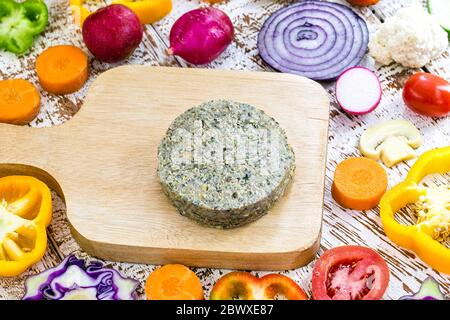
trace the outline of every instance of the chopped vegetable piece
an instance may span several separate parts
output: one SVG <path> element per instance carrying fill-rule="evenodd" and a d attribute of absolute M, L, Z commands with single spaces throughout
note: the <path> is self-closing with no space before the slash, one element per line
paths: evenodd
<path fill-rule="evenodd" d="M 44 1 L 40 0 L 27 0 L 20 3 L 13 0 L 0 0 L 0 49 L 4 49 L 16 54 L 22 54 L 32 47 L 34 38 L 43 32 L 47 26 L 48 18 L 48 10 Z"/>
<path fill-rule="evenodd" d="M 444 190 L 444 199 L 440 195 L 441 191 L 437 191 L 437 196 L 433 190 L 430 198 L 430 190 L 420 186 L 421 179 L 430 174 L 444 174 L 450 172 L 450 146 L 425 152 L 411 168 L 405 180 L 388 191 L 382 198 L 380 202 L 380 215 L 386 235 L 395 243 L 402 247 L 413 251 L 425 262 L 438 271 L 445 273 L 450 274 L 450 249 L 433 238 L 441 235 L 440 227 L 444 226 L 448 227 L 447 207 L 448 203 L 447 192 Z M 433 207 L 428 220 L 415 225 L 403 225 L 395 219 L 396 212 L 407 205 L 412 204 L 418 201 L 423 202 L 422 206 L 430 206 L 430 199 L 433 203 L 430 208 Z"/>
<path fill-rule="evenodd" d="M 382 95 L 382 90 L 380 82 L 377 76 L 371 70 L 361 67 L 354 67 L 345 71 L 338 79 L 336 85 L 336 97 L 339 104 L 346 113 L 360 115 L 368 113 L 374 110 L 380 103 Z"/>
<path fill-rule="evenodd" d="M 369 45 L 370 53 L 376 61 L 383 65 L 388 65 L 394 62 L 401 64 L 406 67 L 417 68 L 422 67 L 441 55 L 448 48 L 448 37 L 446 32 L 442 29 L 437 21 L 423 9 L 419 1 L 414 1 L 414 5 L 398 10 L 394 16 L 388 18 L 371 37 Z"/>
<path fill-rule="evenodd" d="M 400 162 L 411 159 L 416 157 L 414 150 L 422 144 L 422 139 L 419 131 L 411 122 L 404 120 L 391 120 L 368 128 L 362 135 L 360 141 L 360 150 L 363 155 L 374 160 L 381 159 L 386 166 L 391 167 Z"/>
<path fill-rule="evenodd" d="M 450 2 L 447 0 L 428 0 L 427 3 L 429 13 L 436 17 L 439 21 L 444 30 L 449 34 L 449 39 L 450 37 Z"/>
<path fill-rule="evenodd" d="M 78 91 L 88 79 L 88 59 L 86 54 L 80 49 L 74 46 L 68 45 L 61 45 L 48 48 L 37 57 L 36 64 L 36 71 L 42 88 L 48 92 L 55 94 L 69 94 Z"/>
<path fill-rule="evenodd" d="M 27 124 L 35 118 L 39 112 L 40 108 L 40 95 L 34 85 L 27 81 L 22 79 L 11 79 L 9 80 L 4 80 L 0 81 L 0 122 L 21 125 Z"/>
<path fill-rule="evenodd" d="M 259 278 L 247 272 L 231 272 L 220 278 L 211 291 L 210 299 L 213 300 L 296 300 L 309 300 L 304 290 L 291 279 L 283 275 L 275 274 L 269 274 Z"/>
<path fill-rule="evenodd" d="M 322 1 L 301 1 L 288 6 L 277 11 L 266 20 L 258 36 L 258 49 L 263 60 L 278 71 L 296 74 L 316 80 L 334 80 L 346 70 L 359 64 L 366 51 L 369 39 L 369 34 L 367 26 L 364 20 L 348 7 L 340 4 Z"/>
<path fill-rule="evenodd" d="M 79 259 L 75 255 L 71 255 L 63 260 L 60 265 L 28 278 L 25 283 L 25 287 L 26 291 L 23 300 L 133 300 L 137 299 L 136 290 L 139 284 L 136 280 L 124 278 L 120 273 L 113 269 L 109 268 L 104 268 L 103 263 L 98 261 L 86 264 L 85 260 Z"/>
<path fill-rule="evenodd" d="M 358 6 L 368 6 L 376 4 L 380 1 L 378 0 L 347 0 L 350 4 Z"/>
<path fill-rule="evenodd" d="M 217 58 L 228 46 L 232 42 L 234 35 L 234 29 L 230 18 L 221 10 L 211 7 L 206 7 L 189 11 L 180 17 L 174 24 L 170 32 L 170 47 L 168 51 L 169 54 L 177 55 L 189 62 L 196 65 L 209 63 Z"/>
<path fill-rule="evenodd" d="M 247 272 L 231 272 L 222 277 L 217 281 L 212 290 L 210 296 L 210 300 L 258 300 L 257 293 L 255 288 L 258 288 L 259 280 L 258 278 Z"/>
<path fill-rule="evenodd" d="M 439 285 L 435 279 L 431 277 L 427 277 L 423 282 L 419 290 L 416 294 L 407 296 L 400 297 L 399 300 L 447 300 L 440 290 L 440 286 Z"/>
<path fill-rule="evenodd" d="M 314 300 L 377 300 L 381 299 L 389 284 L 389 270 L 387 265 L 383 258 L 375 251 L 369 248 L 358 246 L 341 246 L 326 251 L 317 261 L 314 266 L 312 277 L 312 292 Z"/>
<path fill-rule="evenodd" d="M 47 239 L 46 228 L 50 223 L 52 215 L 52 203 L 50 190 L 44 183 L 32 177 L 24 176 L 7 176 L 0 179 L 0 276 L 14 276 L 19 275 L 41 259 L 45 252 L 47 245 Z"/>
<path fill-rule="evenodd" d="M 420 72 L 411 76 L 406 83 L 403 90 L 403 100 L 408 107 L 415 112 L 426 116 L 439 117 L 444 117 L 450 114 L 450 83 L 444 79 L 432 74 Z"/>
<path fill-rule="evenodd" d="M 171 11 L 172 7 L 172 1 L 170 0 L 113 0 L 111 4 L 120 4 L 125 6 L 132 10 L 138 17 L 142 25 L 143 24 L 149 24 L 157 21 L 161 19 L 165 16 Z M 85 0 L 70 0 L 70 5 L 75 23 L 79 24 L 82 27 L 85 20 L 91 13 L 84 5 Z"/>
<path fill-rule="evenodd" d="M 78 0 L 70 0 L 70 6 L 73 18 L 75 23 L 82 27 L 86 19 L 91 13 L 86 7 L 82 6 L 82 2 Z"/>
<path fill-rule="evenodd" d="M 148 300 L 204 300 L 204 295 L 202 285 L 199 278 L 197 277 L 195 273 L 185 266 L 177 264 L 170 264 L 159 268 L 152 272 L 148 278 L 146 284 L 146 295 Z"/>
<path fill-rule="evenodd" d="M 415 209 L 417 216 L 417 224 L 421 230 L 425 231 L 428 234 L 434 239 L 442 242 L 446 240 L 450 237 L 450 184 L 449 186 L 431 187 L 425 188 L 425 194 L 419 197 L 419 200 L 415 203 L 416 208 Z"/>
<path fill-rule="evenodd" d="M 368 210 L 373 208 L 378 205 L 379 201 L 387 188 L 387 175 L 384 169 L 374 160 L 362 157 L 355 157 L 346 159 L 337 165 L 334 175 L 334 179 L 332 187 L 332 196 L 342 207 L 359 210 Z"/>
<path fill-rule="evenodd" d="M 142 24 L 149 24 L 157 21 L 161 19 L 169 13 L 172 9 L 172 0 L 140 0 L 136 1 L 132 0 L 115 0 L 111 3 L 116 4 L 121 4 L 126 6 L 133 10 L 139 18 Z"/>

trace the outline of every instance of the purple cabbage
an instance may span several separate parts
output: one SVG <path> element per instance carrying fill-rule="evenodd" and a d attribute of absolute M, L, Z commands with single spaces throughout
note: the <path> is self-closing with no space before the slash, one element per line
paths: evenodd
<path fill-rule="evenodd" d="M 60 265 L 28 278 L 25 283 L 25 287 L 26 291 L 23 300 L 133 300 L 137 299 L 136 290 L 139 284 L 136 280 L 124 278 L 120 273 L 113 269 L 104 268 L 103 263 L 96 261 L 88 264 L 83 260 L 71 255 L 64 260 Z"/>
<path fill-rule="evenodd" d="M 418 292 L 413 295 L 404 296 L 398 299 L 401 300 L 446 300 L 445 296 L 443 294 L 440 289 L 439 285 L 435 279 L 431 277 L 429 277 L 424 280 Z"/>

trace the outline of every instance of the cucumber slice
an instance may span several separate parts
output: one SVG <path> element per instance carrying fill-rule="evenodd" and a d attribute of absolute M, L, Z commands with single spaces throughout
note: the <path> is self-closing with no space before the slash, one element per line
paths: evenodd
<path fill-rule="evenodd" d="M 448 0 L 428 0 L 427 3 L 428 10 L 430 14 L 434 15 L 438 20 L 442 27 L 446 30 L 449 35 L 449 39 L 450 37 L 450 1 Z"/>

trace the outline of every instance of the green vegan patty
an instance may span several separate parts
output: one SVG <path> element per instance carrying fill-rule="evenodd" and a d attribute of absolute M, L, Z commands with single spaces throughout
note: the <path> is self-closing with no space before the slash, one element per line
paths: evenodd
<path fill-rule="evenodd" d="M 274 119 L 255 107 L 245 104 L 222 100 L 207 102 L 188 110 L 176 118 L 169 128 L 158 148 L 158 166 L 157 173 L 166 195 L 181 214 L 207 226 L 226 229 L 240 226 L 253 221 L 266 214 L 270 208 L 283 194 L 295 172 L 295 156 L 284 131 Z"/>

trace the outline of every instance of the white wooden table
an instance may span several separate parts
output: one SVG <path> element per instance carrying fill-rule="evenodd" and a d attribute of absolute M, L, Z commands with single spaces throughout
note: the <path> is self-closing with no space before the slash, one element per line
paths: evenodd
<path fill-rule="evenodd" d="M 436 120 L 419 116 L 406 109 L 401 98 L 401 89 L 408 76 L 416 70 L 408 70 L 396 64 L 385 67 L 375 66 L 369 57 L 362 64 L 375 69 L 381 80 L 384 91 L 382 103 L 376 110 L 368 115 L 356 117 L 348 116 L 336 105 L 333 85 L 326 86 L 332 100 L 324 209 L 323 231 L 320 254 L 325 250 L 343 244 L 358 244 L 376 249 L 387 260 L 391 273 L 391 279 L 385 299 L 394 299 L 417 290 L 421 281 L 430 275 L 437 279 L 447 294 L 450 290 L 450 277 L 434 271 L 408 252 L 391 243 L 383 233 L 378 209 L 362 212 L 343 209 L 334 202 L 329 191 L 335 165 L 349 156 L 360 156 L 357 147 L 360 135 L 366 127 L 384 120 L 402 118 L 409 120 L 419 128 L 424 138 L 424 144 L 417 152 L 421 153 L 435 147 L 449 145 L 450 135 L 450 118 Z M 295 1 L 279 0 L 226 0 L 216 6 L 228 13 L 234 24 L 236 32 L 235 41 L 219 59 L 205 67 L 240 70 L 271 70 L 260 60 L 256 46 L 257 34 L 262 24 L 269 15 L 279 8 Z M 67 0 L 46 0 L 50 10 L 50 23 L 45 33 L 38 38 L 31 53 L 19 58 L 11 54 L 0 52 L 0 79 L 17 77 L 28 79 L 38 85 L 33 63 L 37 55 L 49 46 L 71 43 L 86 50 L 78 27 L 72 23 Z M 63 258 L 72 253 L 86 257 L 70 234 L 63 202 L 54 194 L 53 220 L 48 230 L 49 236 L 48 249 L 43 259 L 20 277 L 0 279 L 0 299 L 20 299 L 24 291 L 24 279 L 28 276 L 57 265 Z M 135 64 L 192 67 L 180 59 L 168 56 L 165 52 L 168 46 L 168 34 L 173 23 L 182 13 L 205 4 L 196 0 L 174 0 L 174 8 L 170 15 L 158 23 L 146 26 L 144 40 L 134 54 L 123 64 Z M 87 87 L 99 74 L 113 66 L 91 59 L 91 73 L 89 83 L 79 92 L 65 96 L 51 96 L 42 91 L 42 110 L 31 126 L 42 127 L 60 124 L 70 119 L 82 106 Z M 368 8 L 354 8 L 358 13 L 365 18 L 371 31 L 375 30 L 385 18 L 395 13 L 399 8 L 421 0 L 381 0 L 378 5 Z M 107 262 L 125 275 L 140 280 L 142 284 L 155 266 Z M 438 59 L 424 68 L 450 81 L 450 59 L 449 50 Z M 306 267 L 284 272 L 309 292 L 313 262 Z M 211 285 L 228 270 L 206 269 L 194 269 L 202 280 L 208 296 Z M 403 179 L 414 160 L 387 170 L 389 177 L 389 185 L 392 186 Z M 98 7 L 109 1 L 89 0 L 88 5 Z M 344 0 L 334 0 L 344 4 Z M 144 291 L 141 285 L 140 294 Z"/>

